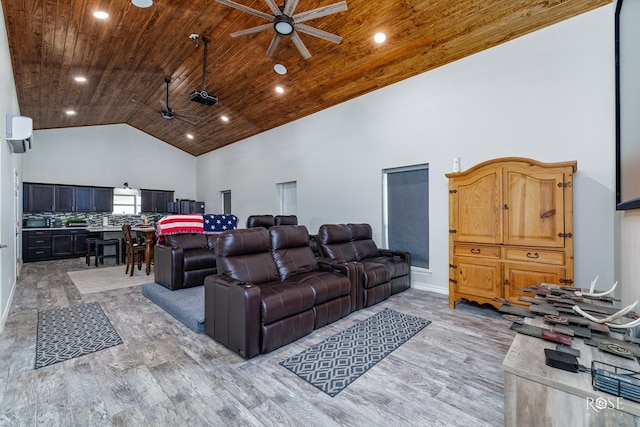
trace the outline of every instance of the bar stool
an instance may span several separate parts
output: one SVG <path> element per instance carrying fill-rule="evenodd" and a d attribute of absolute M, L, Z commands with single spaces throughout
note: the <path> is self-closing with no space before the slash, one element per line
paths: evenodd
<path fill-rule="evenodd" d="M 95 266 L 98 267 L 99 260 L 104 265 L 104 258 L 115 257 L 117 265 L 121 264 L 120 263 L 120 239 L 115 238 L 113 239 L 96 239 L 95 246 Z M 115 254 L 107 255 L 104 254 L 104 248 L 112 246 L 115 248 Z"/>
<path fill-rule="evenodd" d="M 96 241 L 100 239 L 94 238 L 88 238 L 86 239 L 85 248 L 85 257 L 86 263 L 89 267 L 91 264 L 91 257 L 92 255 L 96 255 Z"/>

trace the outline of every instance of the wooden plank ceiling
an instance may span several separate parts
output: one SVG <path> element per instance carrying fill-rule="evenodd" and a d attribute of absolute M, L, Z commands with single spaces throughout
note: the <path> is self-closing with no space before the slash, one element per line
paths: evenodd
<path fill-rule="evenodd" d="M 232 8 L 213 0 L 155 0 L 150 8 L 138 8 L 128 0 L 2 0 L 21 114 L 32 117 L 35 129 L 44 129 L 122 123 L 126 123 L 191 154 L 197 156 L 311 114 L 321 110 L 609 3 L 609 0 L 347 0 L 349 10 L 305 22 L 310 26 L 342 36 L 342 44 L 336 44 L 302 33 L 301 38 L 312 55 L 308 60 L 303 59 L 290 38 L 285 36 L 271 57 L 264 56 L 274 34 L 272 29 L 236 38 L 230 37 L 230 33 L 267 23 L 264 19 Z M 204 106 L 188 100 L 192 91 L 202 89 L 203 47 L 188 37 L 192 34 L 209 37 L 206 91 L 219 97 L 218 105 Z M 171 77 L 169 101 L 174 110 L 189 109 L 188 114 L 203 118 L 195 125 L 161 117 L 159 100 L 165 100 L 165 77 Z M 297 13 L 332 4 L 338 0 L 300 0 L 296 8 Z M 265 0 L 235 0 L 243 5 L 272 14 Z M 383 45 L 376 45 L 372 38 L 377 31 L 386 32 L 388 39 Z M 97 9 L 109 12 L 109 18 L 101 22 L 92 15 Z M 283 76 L 273 71 L 274 64 L 283 64 L 289 72 Z M 76 83 L 73 78 L 79 75 L 87 76 L 87 83 Z M 282 95 L 274 91 L 276 84 L 286 89 Z M 69 108 L 77 112 L 73 117 L 65 113 Z M 223 114 L 229 118 L 228 123 L 221 120 Z M 134 103 L 133 98 L 149 107 Z"/>

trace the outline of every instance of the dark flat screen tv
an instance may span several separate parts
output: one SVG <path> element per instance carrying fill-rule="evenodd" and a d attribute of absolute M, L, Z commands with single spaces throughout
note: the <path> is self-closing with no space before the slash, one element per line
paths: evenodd
<path fill-rule="evenodd" d="M 618 0 L 615 13 L 615 41 L 616 107 L 616 209 L 620 210 L 640 208 L 640 42 L 640 1 L 634 0 Z"/>

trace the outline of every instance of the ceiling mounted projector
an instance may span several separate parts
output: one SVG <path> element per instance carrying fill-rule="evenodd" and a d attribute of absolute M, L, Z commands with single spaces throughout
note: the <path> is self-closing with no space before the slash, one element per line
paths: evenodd
<path fill-rule="evenodd" d="M 218 98 L 216 96 L 208 94 L 205 90 L 200 91 L 196 90 L 189 95 L 189 100 L 205 105 L 210 106 L 214 105 L 218 102 Z"/>
<path fill-rule="evenodd" d="M 194 90 L 189 96 L 189 100 L 205 105 L 210 106 L 214 105 L 218 102 L 218 98 L 216 96 L 208 94 L 206 90 L 206 72 L 207 58 L 208 44 L 210 40 L 206 37 L 201 37 L 204 45 L 203 62 L 203 74 L 202 78 L 203 82 L 203 86 L 202 90 Z M 190 38 L 192 39 L 196 39 L 199 37 L 196 35 L 191 35 Z"/>

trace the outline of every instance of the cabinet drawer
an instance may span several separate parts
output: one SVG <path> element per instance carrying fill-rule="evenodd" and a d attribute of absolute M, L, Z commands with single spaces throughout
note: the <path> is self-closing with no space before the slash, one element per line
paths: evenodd
<path fill-rule="evenodd" d="M 39 237 L 49 237 L 53 234 L 52 233 L 51 231 L 40 230 L 42 231 L 24 231 L 23 233 L 29 238 L 38 236 Z"/>
<path fill-rule="evenodd" d="M 540 250 L 530 248 L 526 249 L 514 248 L 505 248 L 506 252 L 505 256 L 507 260 L 518 261 L 533 262 L 556 265 L 565 265 L 565 255 L 563 252 L 559 252 Z"/>
<path fill-rule="evenodd" d="M 37 248 L 31 247 L 27 249 L 27 259 L 46 258 L 51 257 L 52 252 L 51 250 L 51 246 L 47 247 L 39 247 Z"/>
<path fill-rule="evenodd" d="M 499 259 L 501 255 L 501 248 L 498 246 L 488 246 L 468 244 L 455 244 L 454 249 L 454 256 L 470 256 L 492 258 Z"/>
<path fill-rule="evenodd" d="M 49 236 L 31 236 L 31 234 L 28 238 L 28 246 L 29 248 L 36 247 L 50 247 L 51 245 L 51 237 Z"/>

